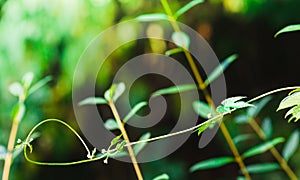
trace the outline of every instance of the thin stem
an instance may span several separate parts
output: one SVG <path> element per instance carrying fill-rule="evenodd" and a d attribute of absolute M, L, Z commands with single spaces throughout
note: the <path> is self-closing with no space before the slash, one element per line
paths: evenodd
<path fill-rule="evenodd" d="M 278 162 L 282 168 L 284 170 L 291 180 L 298 180 L 297 176 L 295 174 L 284 159 L 280 154 L 277 149 L 274 146 L 270 148 L 270 151 Z M 266 141 L 267 139 L 264 132 L 263 131 L 257 123 L 254 118 L 251 118 L 248 122 L 249 124 L 254 130 L 257 134 L 262 140 Z"/>
<path fill-rule="evenodd" d="M 130 142 L 129 138 L 125 129 L 122 121 L 121 120 L 117 110 L 113 102 L 111 101 L 109 101 L 109 105 L 116 120 L 118 124 L 120 130 L 127 144 L 130 144 Z M 141 172 L 132 148 L 131 145 L 127 145 L 129 146 L 126 146 L 128 150 L 129 155 L 133 164 L 136 174 L 139 180 L 143 180 L 142 174 Z"/>
<path fill-rule="evenodd" d="M 211 107 L 213 109 L 215 109 L 215 106 L 208 92 L 195 63 L 190 53 L 187 49 L 187 47 L 183 47 L 185 55 L 191 68 L 199 87 L 203 93 L 207 102 Z M 222 121 L 220 125 L 221 130 L 232 152 L 235 157 L 236 161 L 240 167 L 240 168 L 246 179 L 250 180 L 251 179 L 249 174 L 241 157 L 234 143 L 226 126 Z M 175 32 L 181 32 L 180 28 L 179 27 L 168 3 L 167 0 L 161 0 L 161 2 L 165 10 L 165 11 L 169 17 L 170 21 Z"/>

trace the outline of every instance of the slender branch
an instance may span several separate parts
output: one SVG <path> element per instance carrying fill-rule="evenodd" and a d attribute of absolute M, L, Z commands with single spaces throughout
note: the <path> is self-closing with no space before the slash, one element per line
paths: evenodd
<path fill-rule="evenodd" d="M 129 138 L 125 129 L 122 121 L 121 120 L 117 110 L 112 100 L 110 102 L 109 100 L 109 105 L 116 120 L 118 124 L 120 130 L 127 144 L 130 144 L 130 142 Z M 137 176 L 139 180 L 143 180 L 142 174 L 141 172 L 132 148 L 131 145 L 127 145 L 128 152 L 132 162 Z"/>

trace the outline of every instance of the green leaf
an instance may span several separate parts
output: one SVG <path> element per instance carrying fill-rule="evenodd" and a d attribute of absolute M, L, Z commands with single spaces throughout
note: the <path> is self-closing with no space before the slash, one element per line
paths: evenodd
<path fill-rule="evenodd" d="M 243 96 L 236 96 L 238 97 L 234 97 L 228 98 L 226 99 L 221 102 L 222 105 L 217 107 L 216 110 L 217 112 L 222 113 L 229 113 L 233 110 L 234 110 L 247 107 L 253 107 L 254 105 L 248 103 L 243 101 L 239 101 L 242 99 L 247 98 Z"/>
<path fill-rule="evenodd" d="M 166 14 L 160 13 L 155 13 L 151 14 L 144 14 L 137 17 L 136 16 L 136 20 L 140 21 L 141 22 L 147 22 L 158 21 L 165 20 L 169 20 L 169 18 Z"/>
<path fill-rule="evenodd" d="M 236 60 L 238 56 L 237 54 L 234 54 L 228 57 L 212 71 L 205 81 L 204 84 L 206 86 L 207 86 L 221 75 L 226 69 L 230 64 Z"/>
<path fill-rule="evenodd" d="M 300 105 L 298 105 L 292 108 L 285 114 L 285 118 L 286 118 L 290 115 L 293 115 L 289 118 L 288 122 L 293 121 L 291 120 L 295 119 L 294 122 L 297 122 L 300 118 Z"/>
<path fill-rule="evenodd" d="M 148 143 L 149 142 L 144 142 L 142 143 L 136 144 L 133 148 L 134 154 L 137 155 Z M 151 137 L 151 133 L 148 132 L 144 134 L 139 138 L 139 141 L 141 141 L 149 139 Z"/>
<path fill-rule="evenodd" d="M 211 117 L 213 113 L 213 111 L 210 106 L 206 103 L 202 101 L 197 101 L 193 102 L 193 107 L 196 113 L 203 118 L 207 119 Z"/>
<path fill-rule="evenodd" d="M 190 172 L 194 172 L 195 171 L 208 169 L 217 168 L 225 165 L 235 161 L 234 158 L 230 157 L 217 157 L 219 158 L 214 158 L 202 161 L 195 164 L 189 169 Z"/>
<path fill-rule="evenodd" d="M 209 128 L 212 123 L 213 122 L 208 122 L 210 123 L 206 123 L 202 125 L 195 130 L 196 131 L 198 132 L 198 136 L 205 130 L 208 128 Z"/>
<path fill-rule="evenodd" d="M 169 176 L 165 173 L 160 175 L 159 175 L 152 179 L 155 180 L 169 180 L 170 179 Z"/>
<path fill-rule="evenodd" d="M 288 32 L 296 31 L 300 30 L 300 24 L 296 24 L 294 25 L 290 25 L 285 27 L 279 31 L 274 35 L 275 38 L 280 34 Z"/>
<path fill-rule="evenodd" d="M 165 52 L 166 57 L 167 56 L 170 56 L 174 54 L 183 52 L 185 50 L 182 48 L 176 48 L 169 50 Z"/>
<path fill-rule="evenodd" d="M 12 111 L 12 118 L 17 120 L 20 121 L 21 121 L 24 116 L 26 108 L 24 104 L 25 103 L 19 102 L 14 106 L 14 107 Z"/>
<path fill-rule="evenodd" d="M 246 167 L 247 171 L 252 174 L 265 173 L 271 172 L 272 171 L 280 169 L 280 166 L 276 163 L 259 163 L 261 164 L 256 164 L 250 165 Z"/>
<path fill-rule="evenodd" d="M 119 129 L 119 127 L 116 121 L 117 120 L 112 119 L 108 119 L 104 124 L 104 127 L 108 130 L 114 130 Z"/>
<path fill-rule="evenodd" d="M 253 138 L 256 136 L 253 134 L 240 134 L 242 135 L 238 135 L 235 137 L 233 139 L 234 144 L 236 144 L 242 141 L 248 140 Z"/>
<path fill-rule="evenodd" d="M 272 130 L 273 130 L 272 126 L 272 122 L 270 118 L 268 117 L 266 117 L 262 122 L 262 123 L 261 127 L 267 139 L 269 139 L 272 135 Z"/>
<path fill-rule="evenodd" d="M 118 143 L 120 140 L 122 136 L 122 134 L 120 134 L 120 135 L 114 138 L 111 142 L 111 146 L 112 146 Z"/>
<path fill-rule="evenodd" d="M 287 161 L 290 159 L 293 154 L 295 154 L 296 151 L 299 145 L 299 131 L 297 130 L 295 130 L 290 136 L 285 144 L 283 148 L 282 154 L 284 159 Z"/>
<path fill-rule="evenodd" d="M 175 13 L 174 15 L 175 19 L 176 19 L 192 8 L 197 5 L 204 2 L 204 0 L 193 0 L 181 8 L 176 12 Z"/>
<path fill-rule="evenodd" d="M 290 115 L 293 115 L 289 118 L 289 122 L 294 119 L 296 119 L 293 121 L 297 122 L 300 118 L 300 93 L 298 89 L 294 91 L 293 91 L 286 97 L 281 101 L 277 110 L 278 111 L 282 109 L 288 108 L 292 108 L 286 113 L 285 118 Z"/>
<path fill-rule="evenodd" d="M 31 72 L 27 72 L 29 73 L 26 73 L 23 77 L 22 81 L 23 85 L 26 89 L 30 87 L 34 77 L 34 74 Z"/>
<path fill-rule="evenodd" d="M 237 179 L 238 180 L 246 180 L 246 178 L 242 176 L 238 176 Z"/>
<path fill-rule="evenodd" d="M 254 116 L 255 118 L 258 114 L 265 106 L 272 98 L 271 96 L 267 96 L 265 97 L 258 102 L 257 103 L 253 103 L 254 106 L 256 106 L 252 108 L 248 108 L 247 111 L 247 115 L 254 118 Z"/>
<path fill-rule="evenodd" d="M 6 147 L 2 145 L 0 145 L 0 160 L 4 160 L 6 156 L 7 152 Z"/>
<path fill-rule="evenodd" d="M 46 76 L 46 77 L 42 79 L 36 83 L 30 88 L 29 87 L 28 94 L 29 95 L 33 93 L 37 90 L 44 86 L 45 85 L 50 81 L 52 80 L 52 77 L 50 76 Z"/>
<path fill-rule="evenodd" d="M 175 32 L 171 35 L 173 36 L 171 37 L 174 42 L 178 47 L 187 48 L 189 47 L 190 43 L 190 38 L 186 33 L 182 32 Z"/>
<path fill-rule="evenodd" d="M 155 97 L 160 95 L 173 94 L 174 94 L 186 91 L 193 90 L 197 89 L 198 87 L 196 85 L 192 84 L 184 84 L 186 85 L 181 85 L 173 86 L 171 87 L 158 90 L 153 93 L 152 93 L 151 97 Z"/>
<path fill-rule="evenodd" d="M 16 82 L 12 83 L 9 87 L 9 92 L 13 95 L 17 97 L 19 97 L 23 95 L 24 93 L 24 89 L 20 83 L 19 82 Z"/>
<path fill-rule="evenodd" d="M 148 104 L 148 103 L 144 101 L 142 102 L 141 102 L 135 105 L 127 115 L 123 118 L 123 122 L 126 123 L 131 117 L 137 113 L 140 109 Z"/>
<path fill-rule="evenodd" d="M 79 106 L 85 105 L 89 105 L 102 104 L 106 104 L 108 103 L 106 99 L 99 97 L 89 97 L 83 100 L 78 103 Z"/>
<path fill-rule="evenodd" d="M 117 102 L 115 101 L 122 95 L 125 90 L 125 84 L 121 82 L 122 83 L 114 84 L 104 93 L 105 100 L 106 99 L 108 101 L 113 100 L 113 102 Z"/>
<path fill-rule="evenodd" d="M 234 122 L 237 124 L 244 124 L 249 122 L 251 117 L 248 117 L 250 116 L 243 114 L 241 114 L 235 117 L 234 118 Z"/>
<path fill-rule="evenodd" d="M 261 154 L 267 151 L 271 148 L 280 143 L 284 142 L 284 138 L 280 137 L 274 139 L 273 140 L 267 141 L 263 143 L 252 148 L 251 148 L 244 153 L 242 155 L 243 158 L 246 158 L 260 154 Z"/>

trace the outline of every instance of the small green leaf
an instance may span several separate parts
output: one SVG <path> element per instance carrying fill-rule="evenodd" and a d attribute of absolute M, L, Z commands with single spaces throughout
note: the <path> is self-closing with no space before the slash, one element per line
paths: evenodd
<path fill-rule="evenodd" d="M 300 30 L 300 24 L 296 24 L 294 25 L 290 25 L 285 27 L 279 31 L 274 35 L 275 38 L 280 34 L 288 32 L 296 31 Z"/>
<path fill-rule="evenodd" d="M 238 180 L 246 180 L 246 178 L 242 176 L 238 176 L 237 179 Z"/>
<path fill-rule="evenodd" d="M 33 85 L 28 91 L 28 95 L 32 94 L 33 93 L 37 90 L 44 86 L 45 85 L 50 81 L 52 80 L 52 77 L 50 76 L 46 76 L 46 77 L 42 79 Z"/>
<path fill-rule="evenodd" d="M 233 110 L 234 110 L 247 107 L 253 107 L 254 105 L 248 103 L 243 101 L 239 101 L 242 99 L 247 97 L 241 96 L 236 96 L 238 97 L 234 97 L 228 98 L 226 99 L 221 102 L 222 105 L 217 107 L 216 110 L 217 112 L 222 113 L 229 113 Z"/>
<path fill-rule="evenodd" d="M 135 105 L 127 115 L 123 118 L 123 122 L 125 123 L 134 115 L 143 107 L 147 105 L 148 103 L 144 101 L 145 102 L 141 102 Z"/>
<path fill-rule="evenodd" d="M 126 144 L 126 142 L 124 139 L 122 142 L 117 144 L 116 146 L 117 152 L 123 152 L 125 144 Z"/>
<path fill-rule="evenodd" d="M 203 118 L 207 119 L 210 118 L 211 115 L 212 117 L 213 111 L 210 106 L 206 103 L 202 101 L 196 101 L 194 102 L 193 103 L 193 107 L 196 113 Z"/>
<path fill-rule="evenodd" d="M 173 36 L 171 37 L 174 42 L 178 47 L 187 48 L 189 47 L 190 43 L 190 39 L 188 35 L 186 33 L 182 32 L 175 32 L 171 35 Z"/>
<path fill-rule="evenodd" d="M 136 155 L 149 143 L 147 142 L 143 142 L 145 143 L 140 143 L 135 145 L 133 148 L 134 154 Z M 144 134 L 139 138 L 139 141 L 141 141 L 149 139 L 151 137 L 151 133 L 148 132 Z"/>
<path fill-rule="evenodd" d="M 25 107 L 24 103 L 20 102 L 18 102 L 14 107 L 12 111 L 12 118 L 15 120 L 21 121 L 25 113 L 26 108 Z"/>
<path fill-rule="evenodd" d="M 168 180 L 171 178 L 165 173 L 160 175 L 159 175 L 152 179 L 155 180 Z"/>
<path fill-rule="evenodd" d="M 248 140 L 253 138 L 256 136 L 253 134 L 240 134 L 242 135 L 237 135 L 237 136 L 233 138 L 233 142 L 236 144 L 242 141 Z"/>
<path fill-rule="evenodd" d="M 122 135 L 121 133 L 120 135 L 114 138 L 111 142 L 111 146 L 115 145 L 116 144 L 121 140 L 119 139 L 123 136 Z"/>
<path fill-rule="evenodd" d="M 204 2 L 204 0 L 193 0 L 181 8 L 176 12 L 175 13 L 174 15 L 175 19 L 176 19 L 192 8 L 197 5 Z"/>
<path fill-rule="evenodd" d="M 298 91 L 296 92 L 295 92 L 291 94 L 286 97 L 281 101 L 277 110 L 275 111 L 277 111 L 287 108 L 295 106 L 300 104 L 300 92 Z"/>
<path fill-rule="evenodd" d="M 196 129 L 195 131 L 197 131 L 198 135 L 198 136 L 205 130 L 210 127 L 211 123 L 206 123 Z"/>
<path fill-rule="evenodd" d="M 23 77 L 22 81 L 23 85 L 26 89 L 30 87 L 34 77 L 34 74 L 31 72 L 27 72 L 29 73 L 26 73 Z"/>
<path fill-rule="evenodd" d="M 299 145 L 299 135 L 300 135 L 298 130 L 295 130 L 290 136 L 285 144 L 283 148 L 282 154 L 284 159 L 287 161 L 290 159 L 293 154 L 295 154 L 296 151 Z"/>
<path fill-rule="evenodd" d="M 181 85 L 173 86 L 171 87 L 158 90 L 153 93 L 152 93 L 151 97 L 155 97 L 160 95 L 173 94 L 174 94 L 186 91 L 193 90 L 197 89 L 198 87 L 196 85 L 192 84 L 184 84 L 186 85 Z"/>
<path fill-rule="evenodd" d="M 238 55 L 236 54 L 234 54 L 228 57 L 212 71 L 205 81 L 204 84 L 206 86 L 207 86 L 221 75 L 231 63 L 235 61 L 238 57 Z"/>
<path fill-rule="evenodd" d="M 297 122 L 300 118 L 300 104 L 292 108 L 285 114 L 285 118 L 286 118 L 290 115 L 293 115 L 289 118 L 288 122 L 292 121 L 294 118 L 294 122 Z"/>
<path fill-rule="evenodd" d="M 13 95 L 17 97 L 19 97 L 23 95 L 24 93 L 24 89 L 20 83 L 19 82 L 16 82 L 12 83 L 9 87 L 9 92 Z"/>
<path fill-rule="evenodd" d="M 112 119 L 108 119 L 104 124 L 104 127 L 108 130 L 114 130 L 119 129 L 119 127 L 116 121 L 117 120 Z"/>
<path fill-rule="evenodd" d="M 155 13 L 151 14 L 144 14 L 137 17 L 136 16 L 136 20 L 140 21 L 141 22 L 147 22 L 158 21 L 165 20 L 169 20 L 169 18 L 166 14 L 160 13 Z"/>
<path fill-rule="evenodd" d="M 253 103 L 254 106 L 256 106 L 252 108 L 248 108 L 247 111 L 247 115 L 251 117 L 255 118 L 258 114 L 265 106 L 272 98 L 271 96 L 267 96 L 265 97 L 258 102 L 257 103 Z"/>
<path fill-rule="evenodd" d="M 99 97 L 89 97 L 83 100 L 78 103 L 79 106 L 85 105 L 89 105 L 102 104 L 107 104 L 107 100 L 103 98 Z"/>
<path fill-rule="evenodd" d="M 267 141 L 263 143 L 252 148 L 251 148 L 244 153 L 242 155 L 243 158 L 246 158 L 260 154 L 261 154 L 267 151 L 271 148 L 280 143 L 284 142 L 284 138 L 280 137 L 274 139 L 273 140 Z"/>
<path fill-rule="evenodd" d="M 176 48 L 169 50 L 165 52 L 166 57 L 167 56 L 170 56 L 174 54 L 183 52 L 185 50 L 182 48 Z"/>
<path fill-rule="evenodd" d="M 214 158 L 202 161 L 195 164 L 189 169 L 190 172 L 194 172 L 195 171 L 208 169 L 217 168 L 225 165 L 235 161 L 234 158 L 230 157 L 217 157 L 219 158 Z"/>
<path fill-rule="evenodd" d="M 2 145 L 0 145 L 0 160 L 4 160 L 6 156 L 7 152 L 6 147 Z"/>
<path fill-rule="evenodd" d="M 115 101 L 122 95 L 125 90 L 125 84 L 121 82 L 122 83 L 114 84 L 112 85 L 109 90 L 107 90 L 104 94 L 105 99 L 108 101 L 113 100 L 113 102 L 117 102 Z"/>
<path fill-rule="evenodd" d="M 267 139 L 269 139 L 272 135 L 272 130 L 273 130 L 272 126 L 272 122 L 270 118 L 268 117 L 266 117 L 262 122 L 262 123 L 261 127 Z"/>
<path fill-rule="evenodd" d="M 280 169 L 280 166 L 276 163 L 259 163 L 261 164 L 256 164 L 250 165 L 246 167 L 247 171 L 252 174 L 265 173 L 271 172 L 272 171 Z"/>

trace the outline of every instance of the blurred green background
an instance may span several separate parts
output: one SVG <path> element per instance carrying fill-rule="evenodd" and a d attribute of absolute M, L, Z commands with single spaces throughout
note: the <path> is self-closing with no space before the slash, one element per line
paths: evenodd
<path fill-rule="evenodd" d="M 28 110 L 19 130 L 18 137 L 22 139 L 36 123 L 47 118 L 58 118 L 67 122 L 72 126 L 78 129 L 74 115 L 71 95 L 73 74 L 80 55 L 94 37 L 107 28 L 119 22 L 137 17 L 142 14 L 148 13 L 163 12 L 163 8 L 158 0 L 55 0 L 50 1 L 42 0 L 1 0 L 0 5 L 0 112 L 0 144 L 6 146 L 8 140 L 11 124 L 11 112 L 13 105 L 18 100 L 7 92 L 9 84 L 20 79 L 26 72 L 33 71 L 38 79 L 50 74 L 53 78 L 52 82 L 31 96 L 26 103 Z M 281 35 L 277 38 L 273 37 L 276 32 L 287 25 L 300 23 L 300 0 L 208 0 L 189 11 L 178 20 L 197 30 L 209 43 L 220 60 L 233 53 L 237 53 L 240 57 L 225 73 L 228 96 L 245 95 L 249 97 L 253 97 L 269 90 L 299 83 L 298 76 L 300 51 L 299 50 L 300 33 L 295 32 Z M 194 163 L 215 156 L 232 155 L 221 133 L 204 149 L 198 149 L 198 138 L 195 133 L 181 148 L 171 155 L 161 160 L 140 165 L 146 180 L 165 172 L 173 179 L 235 179 L 239 172 L 236 164 L 212 170 L 189 173 L 188 168 Z M 11 179 L 102 179 L 136 179 L 132 166 L 126 163 L 110 160 L 107 166 L 102 161 L 74 166 L 60 167 L 37 166 L 27 163 L 22 156 L 15 160 L 11 174 Z M 64 161 L 85 158 L 85 152 L 76 139 L 67 131 L 50 123 L 45 129 L 41 130 L 42 136 L 35 144 L 33 158 L 55 161 Z M 288 123 L 283 118 L 283 112 L 275 113 L 276 108 L 280 100 L 286 94 L 280 94 L 274 98 L 267 108 L 260 114 L 261 118 L 271 116 L 274 124 L 274 136 L 282 136 L 286 137 L 300 125 Z M 163 50 L 151 47 L 148 42 L 132 42 L 121 51 L 117 51 L 110 57 L 111 61 L 122 62 L 141 53 Z M 136 102 L 142 100 L 151 93 L 154 87 L 159 87 L 162 81 L 159 77 L 153 78 L 146 77 L 132 89 L 132 101 Z M 97 84 L 97 94 L 101 95 L 104 90 L 108 88 L 114 74 L 117 70 L 119 64 L 107 63 L 101 78 Z M 277 171 L 269 174 L 253 175 L 254 179 L 286 179 L 284 172 Z M 238 127 L 228 119 L 227 123 L 233 136 L 241 132 L 252 132 L 248 126 Z M 300 175 L 300 154 L 296 153 L 290 163 L 293 169 Z M 172 9 L 177 9 L 190 1 L 184 0 L 169 0 Z M 247 163 L 263 161 L 267 162 L 275 160 L 267 153 L 260 157 L 255 158 Z M 112 35 L 106 42 L 108 46 L 117 36 Z M 176 116 L 170 111 L 166 119 Z M 165 127 L 172 127 L 171 123 L 165 123 Z M 248 144 L 241 144 L 241 149 Z M 4 162 L 0 161 L 1 170 Z M 159 128 L 152 130 L 162 132 Z M 250 141 L 254 144 L 258 141 Z"/>

